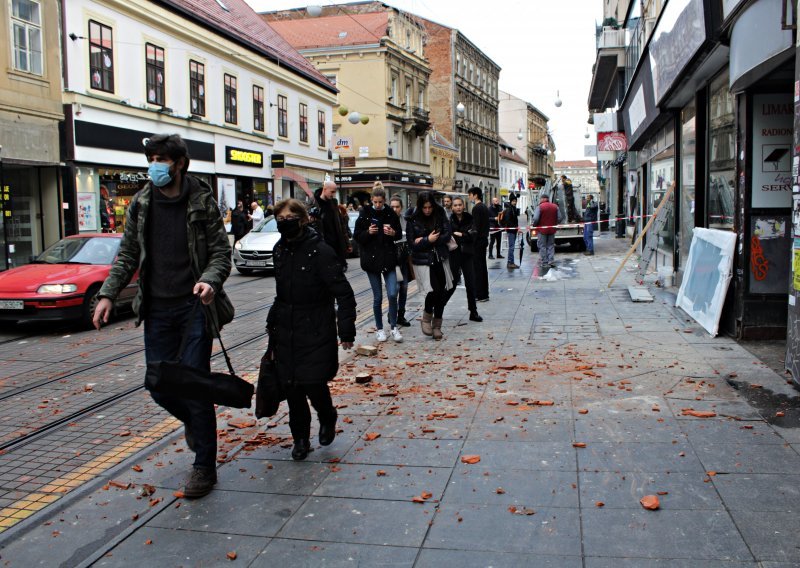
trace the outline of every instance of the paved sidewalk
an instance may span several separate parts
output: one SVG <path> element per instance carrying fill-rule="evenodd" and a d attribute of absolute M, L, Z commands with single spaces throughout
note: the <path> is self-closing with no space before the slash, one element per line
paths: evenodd
<path fill-rule="evenodd" d="M 107 479 L 115 482 L 87 494 L 27 532 L 11 533 L 0 555 L 9 566 L 391 566 L 714 567 L 797 566 L 800 562 L 800 415 L 797 394 L 787 381 L 729 338 L 712 338 L 687 316 L 670 305 L 670 295 L 654 288 L 655 303 L 631 303 L 626 288 L 633 276 L 625 270 L 611 290 L 604 286 L 622 259 L 626 243 L 604 235 L 597 239 L 595 257 L 557 253 L 556 281 L 543 281 L 535 268 L 535 256 L 526 251 L 522 270 L 507 271 L 502 261 L 490 261 L 491 302 L 478 304 L 484 323 L 468 323 L 464 292 L 458 290 L 445 314 L 444 342 L 423 338 L 417 323 L 406 331 L 404 344 L 382 343 L 378 357 L 352 357 L 343 364 L 334 388 L 342 429 L 333 445 L 315 450 L 305 462 L 292 462 L 286 414 L 252 427 L 245 412 L 225 412 L 218 488 L 205 499 L 191 501 L 175 496 L 190 461 L 179 434 L 163 446 L 124 464 Z M 660 510 L 645 510 L 638 501 L 647 494 L 659 497 Z M 353 375 L 367 370 L 374 376 L 372 383 L 355 385 Z M 359 335 L 358 343 L 372 343 L 372 333 Z M 421 298 L 414 296 L 410 306 L 418 310 Z"/>

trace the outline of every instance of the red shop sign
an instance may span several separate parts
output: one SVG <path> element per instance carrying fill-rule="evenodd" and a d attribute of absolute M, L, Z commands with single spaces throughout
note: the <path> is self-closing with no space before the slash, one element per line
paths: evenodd
<path fill-rule="evenodd" d="M 597 144 L 597 152 L 623 151 L 627 150 L 628 146 L 626 137 L 624 132 L 604 132 L 598 133 Z"/>

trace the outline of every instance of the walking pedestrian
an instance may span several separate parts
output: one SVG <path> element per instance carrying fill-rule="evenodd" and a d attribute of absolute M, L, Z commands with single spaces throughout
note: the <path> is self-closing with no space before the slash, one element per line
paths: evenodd
<path fill-rule="evenodd" d="M 299 200 L 287 199 L 275 205 L 275 215 L 281 238 L 274 248 L 276 296 L 267 318 L 267 328 L 270 338 L 270 347 L 278 378 L 284 388 L 289 409 L 289 424 L 294 443 L 291 455 L 294 460 L 304 460 L 310 451 L 310 433 L 311 415 L 308 400 L 316 411 L 319 421 L 319 442 L 323 447 L 331 444 L 335 437 L 337 412 L 333 405 L 328 384 L 336 375 L 338 367 L 337 329 L 342 348 L 346 350 L 351 348 L 355 339 L 356 302 L 353 291 L 333 249 L 323 241 L 320 235 L 308 226 L 310 219 L 305 206 Z M 334 298 L 338 309 L 334 311 Z"/>
<path fill-rule="evenodd" d="M 465 209 L 464 200 L 460 197 L 455 197 L 452 203 L 453 213 L 450 219 L 452 232 L 458 247 L 450 252 L 450 265 L 456 285 L 460 279 L 460 275 L 463 275 L 466 292 L 470 321 L 482 322 L 483 318 L 478 314 L 475 296 L 474 269 L 474 240 L 477 233 L 473 225 L 473 218 Z"/>
<path fill-rule="evenodd" d="M 337 189 L 335 182 L 329 180 L 324 182 L 322 187 L 314 192 L 316 205 L 319 210 L 315 216 L 317 221 L 312 226 L 321 236 L 324 242 L 333 248 L 339 261 L 346 267 L 346 257 L 350 244 L 347 234 L 348 224 L 344 222 L 338 208 L 338 203 L 335 196 Z"/>
<path fill-rule="evenodd" d="M 595 223 L 598 219 L 598 205 L 594 200 L 593 195 L 587 195 L 587 202 L 583 212 L 584 228 L 583 234 L 585 247 L 584 255 L 594 255 L 593 235 L 595 227 Z"/>
<path fill-rule="evenodd" d="M 556 225 L 562 222 L 563 216 L 559 207 L 555 204 L 551 203 L 547 194 L 542 194 L 538 205 L 534 212 L 532 223 L 533 227 L 540 227 L 537 231 L 538 234 L 537 241 L 539 253 L 539 265 L 542 269 L 555 266 L 554 258 L 555 246 L 555 235 L 557 231 Z"/>
<path fill-rule="evenodd" d="M 247 231 L 247 215 L 244 210 L 243 201 L 239 200 L 236 207 L 232 212 L 231 217 L 231 231 L 234 237 L 234 245 L 246 235 Z"/>
<path fill-rule="evenodd" d="M 477 233 L 475 237 L 473 262 L 475 277 L 475 296 L 477 302 L 484 302 L 489 300 L 489 292 L 488 271 L 486 261 L 486 251 L 489 242 L 490 222 L 490 214 L 488 208 L 482 203 L 483 193 L 480 187 L 473 187 L 468 190 L 468 197 L 473 206 L 471 213 L 473 217 L 473 224 Z"/>
<path fill-rule="evenodd" d="M 251 224 L 251 229 L 257 226 L 265 217 L 264 212 L 260 205 L 254 200 L 251 204 L 251 212 L 247 219 Z"/>
<path fill-rule="evenodd" d="M 501 248 L 503 231 L 500 228 L 500 214 L 503 210 L 503 206 L 501 205 L 498 197 L 492 197 L 492 203 L 488 208 L 489 213 L 490 233 L 491 231 L 489 246 L 489 259 L 494 259 L 492 252 L 495 246 L 497 253 L 496 255 L 499 260 L 504 258 L 501 254 Z"/>
<path fill-rule="evenodd" d="M 421 324 L 422 333 L 437 340 L 442 340 L 443 313 L 449 296 L 448 292 L 455 287 L 448 259 L 449 255 L 448 244 L 451 238 L 451 228 L 444 209 L 435 202 L 433 194 L 426 191 L 419 194 L 416 208 L 407 225 L 407 238 L 411 246 L 413 264 L 419 289 L 425 295 L 424 308 Z"/>
<path fill-rule="evenodd" d="M 114 301 L 139 270 L 139 278 L 133 309 L 137 315 L 136 326 L 144 321 L 145 359 L 147 363 L 177 360 L 183 337 L 185 341 L 181 362 L 185 365 L 210 372 L 212 336 L 233 319 L 234 309 L 221 287 L 231 271 L 231 249 L 220 212 L 211 188 L 201 180 L 187 174 L 190 158 L 187 146 L 179 135 L 153 135 L 146 141 L 144 151 L 149 163 L 150 182 L 132 198 L 118 255 L 98 294 L 99 300 L 93 316 L 93 324 L 98 331 L 109 320 Z M 216 482 L 216 415 L 213 403 L 151 392 L 154 401 L 184 424 L 187 446 L 196 454 L 192 471 L 183 491 L 187 497 L 202 497 L 211 491 Z M 196 309 L 198 300 L 209 309 Z"/>
<path fill-rule="evenodd" d="M 518 231 L 519 215 L 516 205 L 517 201 L 516 195 L 512 194 L 504 210 L 501 224 L 506 229 L 508 244 L 508 250 L 507 269 L 517 269 L 520 267 L 514 261 L 515 246 Z"/>
<path fill-rule="evenodd" d="M 442 199 L 442 204 L 445 210 L 448 219 L 450 219 L 452 215 L 452 210 L 453 198 L 449 195 L 444 195 Z"/>
<path fill-rule="evenodd" d="M 364 207 L 356 220 L 354 234 L 359 246 L 361 267 L 367 274 L 373 292 L 373 311 L 376 327 L 376 340 L 384 343 L 387 339 L 387 335 L 383 328 L 382 312 L 383 290 L 382 278 L 385 284 L 389 307 L 388 316 L 391 337 L 396 342 L 402 342 L 403 338 L 397 326 L 397 278 L 396 274 L 397 258 L 397 249 L 395 242 L 403 236 L 399 217 L 390 207 L 386 206 L 386 193 L 381 181 L 376 181 L 372 189 L 371 204 Z"/>
<path fill-rule="evenodd" d="M 401 238 L 395 241 L 397 249 L 397 261 L 402 278 L 398 283 L 398 293 L 397 326 L 410 327 L 411 323 L 405 318 L 408 285 L 410 280 L 410 270 L 409 266 L 410 258 L 410 249 L 406 237 L 406 232 L 407 220 L 403 212 L 403 202 L 401 198 L 397 197 L 392 197 L 390 201 L 390 205 L 392 209 L 397 215 L 399 219 L 401 227 Z"/>

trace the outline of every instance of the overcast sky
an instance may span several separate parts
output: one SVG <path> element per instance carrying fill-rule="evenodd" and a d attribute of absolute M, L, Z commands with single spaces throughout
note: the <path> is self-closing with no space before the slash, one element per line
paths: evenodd
<path fill-rule="evenodd" d="M 591 139 L 585 139 L 588 115 L 587 102 L 593 64 L 595 60 L 595 25 L 602 17 L 602 0 L 393 0 L 386 3 L 395 7 L 458 29 L 502 68 L 499 83 L 500 89 L 531 103 L 550 118 L 549 125 L 556 143 L 558 160 L 584 159 L 584 144 L 593 143 L 594 134 L 590 127 Z M 246 0 L 257 12 L 308 6 L 309 2 L 294 0 Z M 554 106 L 557 91 L 563 103 L 559 109 Z M 329 5 L 330 2 L 312 2 L 318 4 Z"/>

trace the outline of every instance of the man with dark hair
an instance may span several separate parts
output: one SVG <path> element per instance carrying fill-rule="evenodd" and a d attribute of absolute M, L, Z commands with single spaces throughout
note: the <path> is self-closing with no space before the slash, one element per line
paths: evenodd
<path fill-rule="evenodd" d="M 312 225 L 319 233 L 325 243 L 332 247 L 342 264 L 346 266 L 346 255 L 350 250 L 350 243 L 347 233 L 347 225 L 343 224 L 338 209 L 338 203 L 335 196 L 337 188 L 335 182 L 329 180 L 324 182 L 322 187 L 316 190 L 314 194 L 316 205 L 319 212 L 313 216 L 317 219 Z"/>
<path fill-rule="evenodd" d="M 245 236 L 248 231 L 247 227 L 248 223 L 247 214 L 244 210 L 243 201 L 238 199 L 236 208 L 231 212 L 231 231 L 234 237 L 234 245 Z"/>
<path fill-rule="evenodd" d="M 594 199 L 593 195 L 587 195 L 586 205 L 583 212 L 584 230 L 585 255 L 594 255 L 593 235 L 595 227 L 595 223 L 598 219 L 598 206 Z"/>
<path fill-rule="evenodd" d="M 137 327 L 143 320 L 146 362 L 175 361 L 184 338 L 185 344 L 180 360 L 185 365 L 209 371 L 213 336 L 233 318 L 233 308 L 222 287 L 231 270 L 231 249 L 220 212 L 210 186 L 187 173 L 190 158 L 187 146 L 179 135 L 154 135 L 145 142 L 145 152 L 149 165 L 150 182 L 132 198 L 127 214 L 125 228 L 117 259 L 98 294 L 99 301 L 92 321 L 98 330 L 109 320 L 114 301 L 130 281 L 135 272 L 139 271 L 138 289 L 133 304 Z M 195 453 L 194 467 L 184 490 L 186 497 L 200 497 L 209 493 L 216 482 L 216 415 L 213 403 L 151 392 L 153 400 L 184 423 L 187 446 Z"/>
<path fill-rule="evenodd" d="M 514 261 L 515 249 L 519 220 L 518 222 L 517 197 L 515 194 L 511 194 L 508 202 L 504 210 L 501 226 L 506 229 L 508 244 L 508 250 L 507 269 L 513 269 L 521 268 Z"/>
<path fill-rule="evenodd" d="M 473 205 L 472 211 L 473 225 L 477 233 L 475 237 L 473 262 L 475 278 L 475 296 L 477 302 L 485 302 L 489 300 L 489 292 L 488 271 L 486 261 L 486 255 L 489 238 L 489 210 L 482 201 L 483 197 L 482 189 L 478 187 L 471 187 L 468 191 L 469 200 Z"/>

